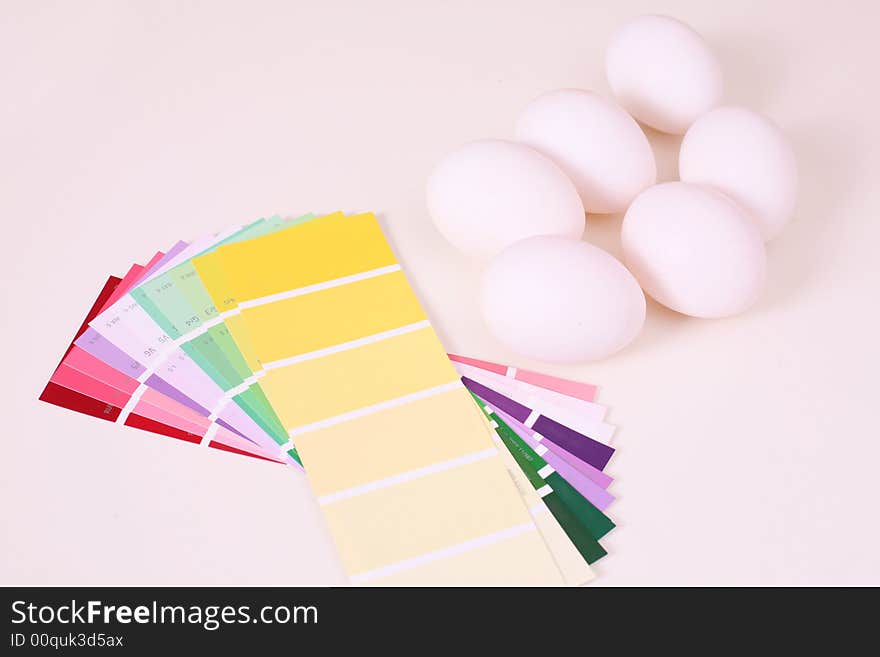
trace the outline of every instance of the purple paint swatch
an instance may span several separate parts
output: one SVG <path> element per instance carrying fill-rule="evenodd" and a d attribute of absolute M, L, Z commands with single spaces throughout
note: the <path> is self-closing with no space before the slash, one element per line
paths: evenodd
<path fill-rule="evenodd" d="M 531 427 L 547 439 L 600 470 L 604 469 L 614 452 L 614 449 L 540 414 Z M 497 407 L 528 427 L 526 422 L 532 413 L 531 409 L 489 388 L 466 377 L 462 377 L 462 381 L 466 387 L 489 404 Z"/>
<path fill-rule="evenodd" d="M 605 510 L 615 498 L 599 484 L 583 473 L 579 471 L 551 450 L 547 449 L 541 456 L 545 461 L 582 495 L 601 510 Z M 493 408 L 500 419 L 528 445 L 533 449 L 540 448 L 541 443 L 535 439 L 529 429 L 501 410 Z"/>

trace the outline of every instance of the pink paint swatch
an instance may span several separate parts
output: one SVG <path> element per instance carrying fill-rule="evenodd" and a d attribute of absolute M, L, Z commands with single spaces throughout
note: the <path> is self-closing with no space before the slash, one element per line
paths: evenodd
<path fill-rule="evenodd" d="M 454 354 L 447 354 L 452 361 L 469 365 L 540 387 L 591 402 L 595 401 L 597 386 L 522 369 Z"/>

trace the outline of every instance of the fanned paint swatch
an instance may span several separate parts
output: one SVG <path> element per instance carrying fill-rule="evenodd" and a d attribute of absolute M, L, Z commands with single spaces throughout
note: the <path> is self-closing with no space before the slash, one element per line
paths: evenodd
<path fill-rule="evenodd" d="M 373 214 L 264 218 L 189 242 L 179 242 L 106 282 L 40 397 L 49 403 L 162 436 L 270 463 L 264 467 L 303 467 L 335 541 L 339 558 L 354 585 L 583 585 L 595 577 L 589 565 L 606 554 L 600 540 L 615 526 L 606 513 L 614 498 L 608 489 L 612 479 L 603 471 L 614 450 L 610 446 L 613 429 L 592 385 L 445 352 Z"/>

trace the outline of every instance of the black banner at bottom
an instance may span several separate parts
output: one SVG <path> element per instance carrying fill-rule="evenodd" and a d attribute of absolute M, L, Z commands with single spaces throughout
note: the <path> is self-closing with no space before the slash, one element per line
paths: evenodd
<path fill-rule="evenodd" d="M 835 618 L 846 630 L 845 637 L 856 637 L 850 630 L 868 627 L 865 607 L 851 591 L 798 591 L 735 589 L 532 589 L 180 588 L 8 588 L 2 589 L 5 634 L 0 653 L 12 655 L 27 651 L 102 652 L 200 651 L 217 650 L 224 655 L 236 651 L 268 649 L 333 651 L 384 648 L 402 644 L 416 654 L 444 648 L 466 649 L 475 639 L 489 640 L 494 648 L 515 647 L 517 652 L 559 644 L 595 648 L 601 643 L 613 647 L 648 640 L 653 649 L 706 635 L 723 640 L 728 648 L 737 643 L 749 646 L 750 637 L 760 637 L 763 646 L 772 634 L 790 637 L 808 627 L 814 640 L 818 630 L 833 631 Z"/>

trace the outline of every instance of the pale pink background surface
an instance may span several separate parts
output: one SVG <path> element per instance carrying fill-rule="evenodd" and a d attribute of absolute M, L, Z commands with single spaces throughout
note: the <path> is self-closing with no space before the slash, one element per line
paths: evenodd
<path fill-rule="evenodd" d="M 270 213 L 375 209 L 389 226 L 396 247 L 450 351 L 596 382 L 617 425 L 613 516 L 621 526 L 607 540 L 611 555 L 599 563 L 597 584 L 880 584 L 878 373 L 880 369 L 878 140 L 877 11 L 873 2 L 592 2 L 582 1 L 404 2 L 3 2 L 0 6 L 0 211 L 3 223 L 3 436 L 0 457 L 0 584 L 339 583 L 342 574 L 305 483 L 284 468 L 162 439 L 41 404 L 35 400 L 106 276 L 174 242 Z M 720 55 L 727 83 L 726 99 L 769 113 L 792 138 L 801 167 L 802 187 L 796 221 L 770 246 L 769 288 L 755 308 L 741 317 L 719 321 L 691 320 L 651 305 L 645 331 L 633 346 L 601 364 L 564 367 L 525 361 L 504 350 L 483 328 L 476 308 L 478 269 L 445 244 L 425 216 L 424 176 L 442 153 L 472 138 L 511 136 L 518 109 L 542 91 L 571 85 L 608 93 L 601 65 L 604 42 L 621 19 L 649 11 L 672 13 L 701 31 Z M 616 252 L 620 217 L 591 220 L 587 239 Z M 678 138 L 654 138 L 663 179 L 673 178 Z"/>

